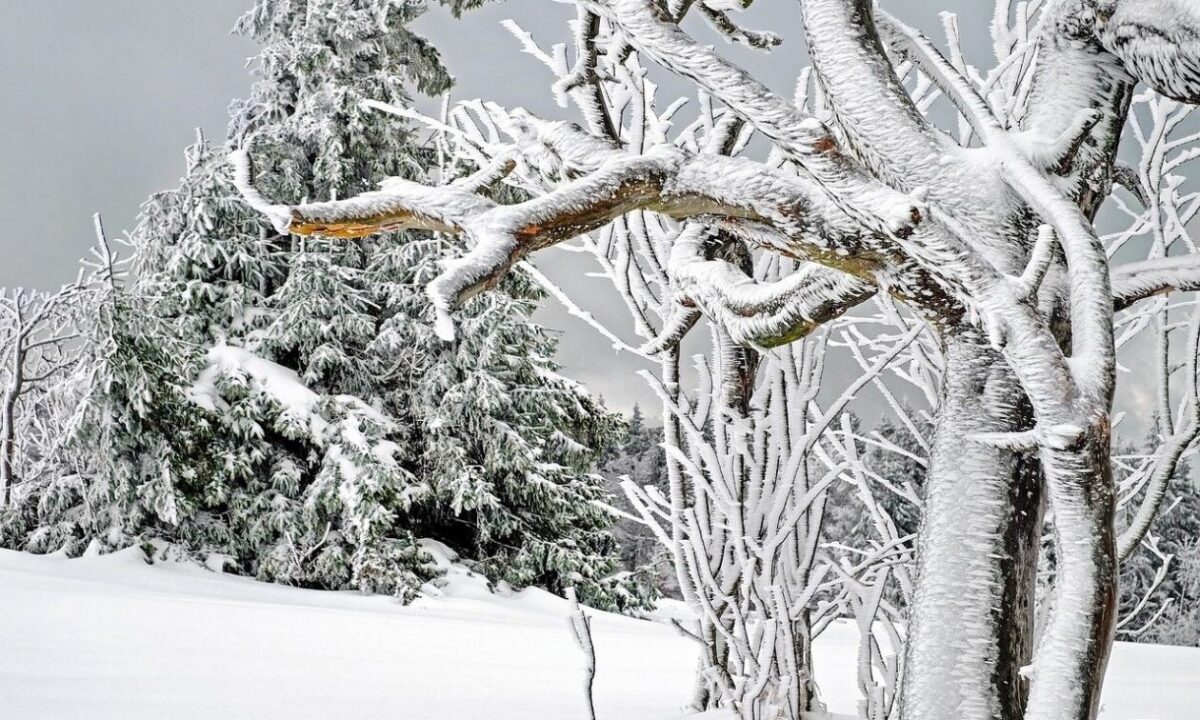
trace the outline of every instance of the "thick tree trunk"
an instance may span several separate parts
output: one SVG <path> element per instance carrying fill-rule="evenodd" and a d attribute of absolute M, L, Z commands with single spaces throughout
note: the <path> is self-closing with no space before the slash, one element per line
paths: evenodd
<path fill-rule="evenodd" d="M 1018 383 L 1001 358 L 966 332 L 947 333 L 946 366 L 928 477 L 925 486 L 924 514 L 918 538 L 918 568 L 910 619 L 907 671 L 902 699 L 902 717 L 906 720 L 1017 720 L 1023 716 L 1028 688 L 1019 671 L 1031 660 L 1034 596 L 1042 515 L 1042 493 L 1038 464 L 1030 458 L 970 441 L 974 433 L 1018 430 L 1030 423 L 1030 413 Z"/>

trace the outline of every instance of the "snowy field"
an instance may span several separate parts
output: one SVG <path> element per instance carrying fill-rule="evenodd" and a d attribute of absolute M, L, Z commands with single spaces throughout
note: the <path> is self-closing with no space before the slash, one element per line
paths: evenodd
<path fill-rule="evenodd" d="M 566 602 L 535 589 L 503 598 L 489 593 L 480 581 L 455 571 L 442 595 L 404 608 L 385 598 L 294 589 L 215 574 L 194 566 L 169 563 L 147 565 L 136 550 L 110 556 L 72 560 L 0 551 L 0 718 L 7 720 L 240 720 L 245 719 L 580 720 L 584 717 L 581 690 L 582 658 L 566 629 Z M 598 657 L 597 700 L 599 720 L 672 720 L 687 697 L 695 647 L 668 626 L 599 613 L 594 621 Z M 1105 720 L 1194 720 L 1200 716 L 1200 650 L 1124 644 L 1117 646 L 1104 696 Z M 855 634 L 850 625 L 838 625 L 817 642 L 818 677 L 832 712 L 853 713 Z"/>

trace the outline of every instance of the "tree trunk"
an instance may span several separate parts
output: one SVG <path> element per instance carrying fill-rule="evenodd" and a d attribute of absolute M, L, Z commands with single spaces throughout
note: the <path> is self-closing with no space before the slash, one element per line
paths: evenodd
<path fill-rule="evenodd" d="M 1036 460 L 969 440 L 973 433 L 1021 430 L 1030 423 L 1030 412 L 1017 381 L 1000 357 L 960 328 L 947 336 L 945 375 L 925 491 L 923 520 L 918 535 L 918 567 L 910 618 L 910 634 L 901 715 L 906 720 L 1017 720 L 1024 715 L 1028 687 L 1019 670 L 1029 663 L 1032 651 L 1034 597 L 1042 516 L 1042 489 Z"/>
<path fill-rule="evenodd" d="M 813 674 L 812 631 L 810 611 L 806 608 L 794 623 L 791 632 L 793 638 L 794 666 L 798 676 L 795 680 L 797 687 L 796 693 L 798 717 L 814 710 L 817 703 L 817 690 Z"/>
<path fill-rule="evenodd" d="M 1081 452 L 1047 467 L 1049 503 L 1055 514 L 1057 572 L 1048 620 L 1039 641 L 1040 651 L 1032 672 L 1034 679 L 1027 720 L 1093 720 L 1097 715 L 1102 685 L 1115 633 L 1117 602 L 1117 570 L 1114 522 L 1115 493 L 1111 476 L 1109 427 L 1106 419 L 1091 428 Z"/>
<path fill-rule="evenodd" d="M 8 506 L 8 496 L 15 472 L 15 429 L 16 405 L 21 379 L 19 369 L 12 381 L 12 385 L 4 397 L 3 403 L 0 407 L 0 509 Z"/>

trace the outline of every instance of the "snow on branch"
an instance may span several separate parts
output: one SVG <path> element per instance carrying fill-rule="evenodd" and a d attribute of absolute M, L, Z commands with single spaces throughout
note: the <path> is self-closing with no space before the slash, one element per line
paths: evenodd
<path fill-rule="evenodd" d="M 1096 6 L 1098 36 L 1108 50 L 1119 57 L 1136 77 L 1170 98 L 1192 104 L 1200 104 L 1200 9 L 1193 0 L 1156 0 L 1152 2 L 1120 2 L 1091 0 Z"/>
<path fill-rule="evenodd" d="M 1176 291 L 1191 291 L 1200 290 L 1200 255 L 1186 255 L 1153 259 L 1119 266 L 1112 270 L 1112 284 L 1114 301 L 1117 309 L 1125 309 L 1139 301 L 1153 296 Z"/>
<path fill-rule="evenodd" d="M 677 290 L 725 327 L 735 343 L 772 347 L 797 340 L 872 296 L 875 291 L 874 285 L 837 270 L 808 263 L 779 280 L 768 283 L 759 283 L 733 264 L 722 259 L 706 259 L 704 248 L 706 236 L 714 231 L 697 223 L 686 226 L 672 245 L 669 268 Z"/>
<path fill-rule="evenodd" d="M 919 200 L 880 183 L 840 150 L 836 136 L 817 119 L 807 115 L 747 73 L 688 36 L 675 24 L 664 18 L 659 7 L 649 0 L 587 0 L 586 4 L 620 30 L 634 47 L 673 72 L 694 81 L 769 138 L 824 190 L 833 203 L 872 231 L 904 238 L 910 235 L 923 218 L 923 205 Z"/>
<path fill-rule="evenodd" d="M 233 166 L 236 187 L 250 206 L 267 216 L 278 232 L 345 238 L 358 238 L 383 232 L 407 229 L 419 229 L 453 233 L 462 232 L 457 219 L 487 211 L 496 205 L 464 187 L 451 186 L 435 188 L 392 177 L 381 191 L 365 193 L 349 200 L 305 204 L 293 207 L 273 204 L 266 200 L 253 184 L 253 174 L 249 154 L 241 149 L 230 154 L 230 161 Z"/>
<path fill-rule="evenodd" d="M 726 11 L 715 8 L 708 4 L 701 2 L 697 8 L 701 14 L 715 30 L 723 35 L 731 42 L 740 43 L 760 49 L 769 49 L 778 45 L 782 42 L 782 38 L 777 34 L 770 32 L 746 29 L 737 24 Z"/>
<path fill-rule="evenodd" d="M 800 6 L 809 49 L 822 89 L 853 152 L 876 176 L 897 187 L 912 187 L 923 183 L 914 177 L 929 177 L 919 168 L 936 166 L 939 158 L 953 149 L 953 143 L 924 117 L 898 76 L 878 37 L 876 23 L 871 21 L 876 4 L 870 0 L 801 0 Z"/>
<path fill-rule="evenodd" d="M 1112 323 L 1113 304 L 1106 255 L 1092 225 L 1075 202 L 1071 201 L 1034 163 L 1020 142 L 1000 125 L 986 102 L 967 79 L 962 77 L 927 38 L 880 10 L 876 19 L 889 40 L 939 85 L 971 123 L 995 155 L 1009 185 L 1054 228 L 1066 258 L 1070 277 L 1072 328 L 1072 374 L 1082 397 L 1092 404 L 1104 404 L 1111 395 L 1115 357 Z"/>
<path fill-rule="evenodd" d="M 416 229 L 466 235 L 473 245 L 465 256 L 445 262 L 442 274 L 429 286 L 429 294 L 439 312 L 439 333 L 446 338 L 454 337 L 448 313 L 454 305 L 495 284 L 504 273 L 528 254 L 590 232 L 633 210 L 650 210 L 680 219 L 715 215 L 763 222 L 779 230 L 790 240 L 789 254 L 818 261 L 868 279 L 891 270 L 878 260 L 888 240 L 864 236 L 856 222 L 846 216 L 821 192 L 799 177 L 745 159 L 692 154 L 670 146 L 658 146 L 640 155 L 612 149 L 608 144 L 559 122 L 538 130 L 549 151 L 571 168 L 590 171 L 539 197 L 513 205 L 498 205 L 460 186 L 430 187 L 398 179 L 388 180 L 380 190 L 345 200 L 288 206 L 272 205 L 252 186 L 248 155 L 239 151 L 230 157 L 237 170 L 239 189 L 250 204 L 269 216 L 281 232 L 354 238 L 394 229 Z M 837 281 L 828 289 L 846 291 L 845 281 Z M 870 252 L 871 243 L 882 247 Z"/>

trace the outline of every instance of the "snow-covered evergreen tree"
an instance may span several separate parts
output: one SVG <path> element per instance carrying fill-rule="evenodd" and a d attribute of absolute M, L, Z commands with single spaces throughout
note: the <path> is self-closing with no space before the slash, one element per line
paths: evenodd
<path fill-rule="evenodd" d="M 597 451 L 608 443 L 618 424 L 582 387 L 558 374 L 552 358 L 557 340 L 527 320 L 538 291 L 524 279 L 515 279 L 508 292 L 479 298 L 465 312 L 474 331 L 448 348 L 432 334 L 433 316 L 430 308 L 418 324 L 399 314 L 384 324 L 400 336 L 412 333 L 410 346 L 391 345 L 397 371 L 385 400 L 387 408 L 398 415 L 412 414 L 419 475 L 429 483 L 431 496 L 412 513 L 413 524 L 424 534 L 442 540 L 465 557 L 477 560 L 488 575 L 519 585 L 541 585 L 558 591 L 573 585 L 583 600 L 594 606 L 615 608 L 640 603 L 619 567 L 617 548 L 609 530 L 614 518 L 596 503 L 610 501 L 600 477 L 588 474 Z"/>
<path fill-rule="evenodd" d="M 39 446 L 38 470 L 14 500 L 24 532 L 5 538 L 6 545 L 21 546 L 37 552 L 61 550 L 75 555 L 94 542 L 100 549 L 121 547 L 136 541 L 148 527 L 173 528 L 194 509 L 195 482 L 204 476 L 205 454 L 195 452 L 210 433 L 200 411 L 185 399 L 189 347 L 177 340 L 124 285 L 126 263 L 118 261 L 102 231 L 99 242 L 76 283 L 80 296 L 72 323 L 76 351 L 64 377 L 46 394 L 36 412 L 54 439 Z"/>
<path fill-rule="evenodd" d="M 470 339 L 448 347 L 430 331 L 433 317 L 422 289 L 454 247 L 432 236 L 407 243 L 384 236 L 356 244 L 314 239 L 294 242 L 289 277 L 270 298 L 271 324 L 248 340 L 254 351 L 296 371 L 308 387 L 325 396 L 355 395 L 396 421 L 391 432 L 378 435 L 403 458 L 409 483 L 394 490 L 403 501 L 389 506 L 400 526 L 443 541 L 497 579 L 556 588 L 576 584 L 585 600 L 603 604 L 624 604 L 611 578 L 616 570 L 608 516 L 589 502 L 603 496 L 597 481 L 585 475 L 593 453 L 613 427 L 599 405 L 554 371 L 554 338 L 528 321 L 539 292 L 527 279 L 514 278 L 499 295 L 478 299 L 466 312 L 475 327 Z M 366 99 L 408 105 L 407 85 L 428 93 L 444 91 L 450 82 L 431 46 L 404 27 L 423 7 L 380 0 L 329 0 L 300 3 L 263 1 L 239 23 L 239 30 L 263 43 L 259 80 L 249 100 L 234 107 L 233 142 L 255 148 L 265 186 L 288 198 L 334 198 L 360 192 L 389 176 L 423 178 L 430 159 L 405 123 L 363 107 Z M 340 496 L 354 497 L 343 484 Z"/>

